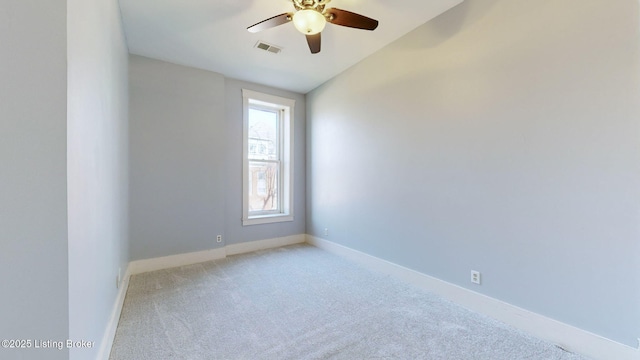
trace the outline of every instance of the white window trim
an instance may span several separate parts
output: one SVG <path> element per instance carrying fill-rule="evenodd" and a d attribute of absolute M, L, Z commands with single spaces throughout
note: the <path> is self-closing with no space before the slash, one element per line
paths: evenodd
<path fill-rule="evenodd" d="M 294 140 L 293 133 L 295 100 L 262 93 L 242 88 L 243 102 L 243 205 L 242 226 L 291 221 L 294 221 L 293 210 L 293 152 Z M 283 124 L 281 124 L 283 138 L 282 161 L 283 165 L 281 174 L 283 187 L 282 192 L 282 208 L 280 213 L 274 214 L 255 215 L 249 216 L 249 195 L 248 193 L 250 172 L 249 174 L 248 141 L 248 110 L 250 104 L 261 105 L 265 105 L 274 108 L 279 108 L 283 110 Z"/>

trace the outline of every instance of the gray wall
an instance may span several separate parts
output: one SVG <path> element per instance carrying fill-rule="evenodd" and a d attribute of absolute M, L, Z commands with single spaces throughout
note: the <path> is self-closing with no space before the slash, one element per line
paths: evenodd
<path fill-rule="evenodd" d="M 636 348 L 640 330 L 640 250 L 638 218 L 640 214 L 640 78 L 638 1 L 572 0 L 563 1 L 475 0 L 466 2 L 422 26 L 307 95 L 308 105 L 307 231 L 322 238 L 324 228 L 330 229 L 327 239 L 579 327 Z M 471 268 L 483 272 L 483 285 L 473 287 L 468 278 Z"/>
<path fill-rule="evenodd" d="M 86 1 L 82 0 L 68 0 L 68 119 L 67 123 L 68 163 L 68 194 L 69 238 L 68 251 L 69 273 L 69 338 L 77 340 L 95 341 L 98 346 L 92 349 L 72 349 L 69 357 L 73 359 L 95 359 L 117 297 L 116 279 L 120 268 L 125 272 L 128 259 L 128 72 L 128 55 L 121 23 L 117 0 Z"/>
<path fill-rule="evenodd" d="M 305 145 L 305 116 L 304 95 L 274 89 L 258 85 L 225 78 L 219 74 L 134 55 L 130 57 L 130 216 L 131 259 L 136 260 L 206 250 L 230 244 L 305 233 L 304 157 Z M 242 87 L 296 99 L 294 169 L 296 173 L 294 183 L 295 188 L 294 222 L 248 226 L 241 226 L 242 208 Z M 217 234 L 223 235 L 223 244 L 218 244 L 215 240 Z"/>
<path fill-rule="evenodd" d="M 224 111 L 224 76 L 215 73 L 136 56 L 130 56 L 130 220 L 131 260 L 150 258 L 204 250 L 220 246 L 216 241 L 216 234 L 224 235 L 224 205 L 225 200 L 224 177 L 225 122 Z"/>
<path fill-rule="evenodd" d="M 66 0 L 19 0 L 0 2 L 0 160 L 0 253 L 0 271 L 3 275 L 0 281 L 0 339 L 41 339 L 66 340 L 69 335 L 67 248 L 66 113 Z M 69 356 L 67 350 L 16 351 L 0 348 L 2 358 L 31 359 L 64 359 Z"/>

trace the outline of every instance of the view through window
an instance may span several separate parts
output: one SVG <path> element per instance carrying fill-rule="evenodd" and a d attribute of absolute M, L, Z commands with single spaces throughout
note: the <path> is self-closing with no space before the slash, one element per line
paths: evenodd
<path fill-rule="evenodd" d="M 278 191 L 281 187 L 280 183 L 282 162 L 280 159 L 281 151 L 280 147 L 281 117 L 280 111 L 262 108 L 250 105 L 248 120 L 249 132 L 248 136 L 249 178 L 249 212 L 253 214 L 262 213 L 278 212 L 281 207 Z"/>

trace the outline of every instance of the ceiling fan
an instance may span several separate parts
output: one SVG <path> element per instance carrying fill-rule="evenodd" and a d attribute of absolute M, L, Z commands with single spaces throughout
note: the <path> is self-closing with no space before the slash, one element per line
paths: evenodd
<path fill-rule="evenodd" d="M 321 48 L 321 32 L 324 28 L 327 22 L 337 25 L 366 30 L 372 30 L 376 29 L 378 25 L 378 21 L 352 12 L 335 8 L 324 9 L 331 0 L 292 0 L 294 6 L 296 11 L 292 13 L 284 13 L 267 19 L 248 27 L 248 31 L 254 33 L 284 24 L 293 21 L 295 28 L 306 36 L 308 45 L 312 54 L 319 53 Z"/>

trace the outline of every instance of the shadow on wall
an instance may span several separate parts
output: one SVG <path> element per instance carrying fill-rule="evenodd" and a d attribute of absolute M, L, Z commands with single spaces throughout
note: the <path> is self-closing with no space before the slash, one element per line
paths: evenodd
<path fill-rule="evenodd" d="M 342 75 L 327 82 L 334 84 L 340 83 L 345 94 L 358 94 L 361 101 L 366 104 L 372 93 L 383 92 L 389 94 L 388 101 L 399 109 L 425 100 L 406 95 L 406 88 L 419 90 L 426 84 L 439 87 L 439 93 L 429 100 L 441 105 L 443 98 L 453 94 L 467 98 L 469 102 L 485 108 L 493 101 L 503 101 L 505 93 L 495 93 L 499 83 L 508 96 L 514 90 L 528 96 L 537 91 L 546 91 L 541 79 L 557 76 L 561 80 L 578 85 L 586 81 L 594 80 L 592 69 L 610 66 L 600 55 L 604 51 L 622 54 L 611 59 L 629 59 L 627 50 L 615 38 L 628 35 L 631 28 L 635 29 L 636 35 L 625 42 L 633 47 L 638 39 L 638 0 L 626 0 L 612 4 L 602 1 L 585 5 L 576 1 L 560 4 L 552 0 L 544 0 L 535 2 L 494 0 L 467 0 L 411 32 L 380 51 L 377 55 L 364 60 L 361 66 L 349 69 Z M 616 29 L 600 29 L 592 24 L 609 22 L 613 16 L 620 17 Z M 532 64 L 528 69 L 528 86 L 522 87 L 522 64 Z M 349 76 L 361 78 L 358 82 L 344 80 Z M 377 73 L 377 75 L 360 77 L 361 73 Z"/>
<path fill-rule="evenodd" d="M 466 0 L 443 14 L 429 21 L 424 25 L 417 28 L 412 37 L 419 39 L 419 41 L 401 42 L 403 50 L 416 49 L 434 48 L 459 33 L 463 27 L 467 27 L 471 25 L 470 21 L 477 22 L 484 18 L 491 9 L 499 0 L 493 0 L 483 1 L 483 6 L 478 6 L 477 1 L 471 0 Z M 442 16 L 449 12 L 456 12 L 457 16 Z M 473 16 L 468 15 L 473 14 Z"/>

